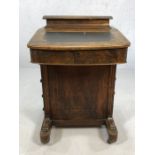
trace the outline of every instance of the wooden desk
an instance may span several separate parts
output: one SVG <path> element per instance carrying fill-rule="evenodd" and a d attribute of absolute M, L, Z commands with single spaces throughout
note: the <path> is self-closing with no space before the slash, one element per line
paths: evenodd
<path fill-rule="evenodd" d="M 31 62 L 34 63 L 40 64 L 41 72 L 41 79 L 43 91 L 44 107 L 44 113 L 45 115 L 41 129 L 40 136 L 42 142 L 47 143 L 50 138 L 50 130 L 52 125 L 59 126 L 83 126 L 97 126 L 106 125 L 109 136 L 108 142 L 111 143 L 117 141 L 117 130 L 113 118 L 113 105 L 115 81 L 116 67 L 117 64 L 126 63 L 127 49 L 130 43 L 117 29 L 113 28 L 109 25 L 109 21 L 113 17 L 105 16 L 95 16 L 91 17 L 83 16 L 82 17 L 76 16 L 45 16 L 43 17 L 46 21 L 47 25 L 37 31 L 28 44 L 31 56 Z"/>

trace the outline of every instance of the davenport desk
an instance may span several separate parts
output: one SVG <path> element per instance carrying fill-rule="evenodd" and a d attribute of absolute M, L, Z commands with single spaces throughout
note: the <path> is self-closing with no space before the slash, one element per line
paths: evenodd
<path fill-rule="evenodd" d="M 31 62 L 34 63 L 40 64 L 41 72 L 41 79 L 43 91 L 44 108 L 43 106 L 44 114 L 44 118 L 40 134 L 41 141 L 46 144 L 50 139 L 50 130 L 52 126 L 67 127 L 79 126 L 82 127 L 106 125 L 109 137 L 107 142 L 111 143 L 117 141 L 117 129 L 113 119 L 113 109 L 114 91 L 115 83 L 116 65 L 121 64 L 126 62 L 127 50 L 130 44 L 128 40 L 116 29 L 109 25 L 109 20 L 113 18 L 109 16 L 45 16 L 42 18 L 46 20 L 47 25 L 37 31 L 28 44 L 31 56 Z"/>

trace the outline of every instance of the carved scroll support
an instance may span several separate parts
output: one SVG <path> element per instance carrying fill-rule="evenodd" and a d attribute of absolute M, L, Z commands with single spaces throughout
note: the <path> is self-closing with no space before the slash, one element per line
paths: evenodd
<path fill-rule="evenodd" d="M 45 144 L 49 142 L 50 138 L 51 127 L 52 127 L 50 118 L 46 117 L 47 118 L 44 118 L 40 133 L 40 138 L 41 142 Z"/>
<path fill-rule="evenodd" d="M 108 133 L 109 136 L 108 141 L 109 144 L 113 143 L 117 141 L 118 132 L 115 124 L 113 118 L 109 117 L 111 118 L 107 118 L 106 123 L 106 125 Z"/>

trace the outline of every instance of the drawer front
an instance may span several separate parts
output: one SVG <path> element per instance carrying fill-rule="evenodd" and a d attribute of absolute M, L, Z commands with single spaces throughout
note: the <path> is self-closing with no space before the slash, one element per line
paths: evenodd
<path fill-rule="evenodd" d="M 127 50 L 126 48 L 122 49 L 110 49 L 91 51 L 55 51 L 37 50 L 31 49 L 31 62 L 34 63 L 46 64 L 53 65 L 94 65 L 111 64 L 124 63 L 126 62 Z"/>
<path fill-rule="evenodd" d="M 46 64 L 52 64 L 50 65 L 54 64 L 52 65 L 56 64 L 59 65 L 63 64 L 61 65 L 66 64 L 74 64 L 74 56 L 72 52 L 62 51 L 54 51 L 38 50 L 31 50 L 31 62 L 35 63 Z"/>
<path fill-rule="evenodd" d="M 108 50 L 90 51 L 81 51 L 74 53 L 76 54 L 75 59 L 75 64 L 110 64 L 125 63 L 126 61 L 127 50 L 125 49 L 106 49 Z"/>

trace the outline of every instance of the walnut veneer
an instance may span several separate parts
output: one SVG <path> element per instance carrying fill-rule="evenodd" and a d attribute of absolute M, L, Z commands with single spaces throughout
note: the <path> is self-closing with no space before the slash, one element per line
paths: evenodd
<path fill-rule="evenodd" d="M 116 141 L 117 137 L 117 129 L 113 119 L 113 110 L 114 94 L 116 70 L 116 64 L 126 63 L 127 51 L 128 47 L 130 44 L 128 40 L 116 29 L 109 25 L 109 20 L 113 18 L 109 16 L 45 16 L 43 17 L 46 21 L 47 25 L 37 31 L 28 44 L 29 49 L 30 47 L 31 62 L 39 64 L 41 69 L 41 79 L 43 91 L 44 108 L 44 117 L 43 124 L 41 128 L 40 136 L 43 143 L 47 143 L 50 138 L 50 130 L 52 125 L 70 127 L 80 126 L 84 127 L 89 126 L 97 126 L 106 125 L 109 136 L 108 142 L 111 143 Z"/>

